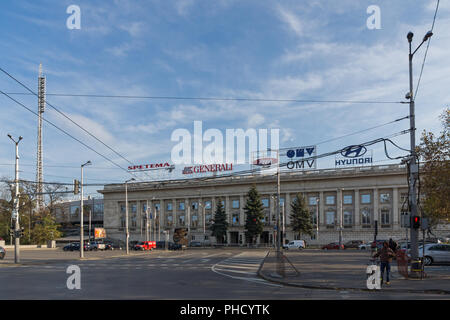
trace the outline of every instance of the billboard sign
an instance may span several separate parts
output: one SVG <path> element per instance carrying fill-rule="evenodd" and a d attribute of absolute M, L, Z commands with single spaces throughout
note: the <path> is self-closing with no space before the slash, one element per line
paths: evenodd
<path fill-rule="evenodd" d="M 287 170 L 306 170 L 310 169 L 313 170 L 317 169 L 317 159 L 315 158 L 317 155 L 317 146 L 313 145 L 309 146 L 295 148 L 291 148 L 280 150 L 280 159 L 281 157 L 280 163 L 286 163 Z"/>
<path fill-rule="evenodd" d="M 345 148 L 341 151 L 340 155 L 336 155 L 335 162 L 335 167 L 358 166 L 368 166 L 372 165 L 373 161 L 373 150 L 367 150 L 366 146 L 359 145 L 352 145 Z"/>
<path fill-rule="evenodd" d="M 106 230 L 103 228 L 95 228 L 94 231 L 94 238 L 97 239 L 102 239 L 106 238 Z"/>

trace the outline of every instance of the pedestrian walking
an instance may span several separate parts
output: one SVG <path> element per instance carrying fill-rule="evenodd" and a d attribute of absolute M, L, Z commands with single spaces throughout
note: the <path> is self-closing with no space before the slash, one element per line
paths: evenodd
<path fill-rule="evenodd" d="M 389 285 L 390 283 L 390 263 L 392 262 L 392 258 L 396 256 L 393 250 L 389 247 L 389 244 L 386 240 L 383 244 L 383 248 L 376 253 L 375 253 L 373 257 L 376 258 L 376 257 L 380 257 L 381 266 L 381 283 L 383 283 L 384 273 L 385 269 L 386 271 L 386 284 Z"/>
<path fill-rule="evenodd" d="M 396 253 L 398 245 L 397 244 L 391 237 L 389 240 L 389 248 L 395 253 Z"/>

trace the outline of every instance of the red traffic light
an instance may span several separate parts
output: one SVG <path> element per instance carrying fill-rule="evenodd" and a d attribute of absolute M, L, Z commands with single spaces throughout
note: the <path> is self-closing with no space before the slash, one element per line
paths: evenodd
<path fill-rule="evenodd" d="M 414 216 L 413 219 L 413 228 L 417 229 L 420 228 L 420 217 L 418 216 Z"/>

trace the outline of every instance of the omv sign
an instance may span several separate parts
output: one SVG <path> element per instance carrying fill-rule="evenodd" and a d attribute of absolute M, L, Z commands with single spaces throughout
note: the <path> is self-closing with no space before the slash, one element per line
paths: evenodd
<path fill-rule="evenodd" d="M 289 158 L 292 158 L 297 157 L 297 158 L 301 157 L 305 157 L 305 150 L 306 152 L 306 156 L 310 156 L 313 155 L 314 152 L 316 147 L 315 146 L 313 147 L 308 147 L 295 149 L 291 149 L 286 152 L 286 156 Z"/>
<path fill-rule="evenodd" d="M 299 169 L 303 170 L 308 169 L 317 169 L 317 163 L 315 158 L 316 154 L 317 148 L 316 146 L 308 146 L 306 147 L 301 147 L 293 149 L 287 149 L 285 156 L 289 159 L 286 165 L 286 168 L 291 170 L 294 169 Z"/>
<path fill-rule="evenodd" d="M 366 147 L 361 145 L 353 145 L 345 148 L 341 151 L 341 155 L 348 158 L 356 158 L 364 155 L 367 151 Z"/>

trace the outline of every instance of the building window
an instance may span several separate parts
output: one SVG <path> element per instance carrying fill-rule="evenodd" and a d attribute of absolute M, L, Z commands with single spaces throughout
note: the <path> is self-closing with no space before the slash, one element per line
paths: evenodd
<path fill-rule="evenodd" d="M 326 204 L 329 205 L 334 205 L 335 203 L 335 196 L 326 196 Z"/>
<path fill-rule="evenodd" d="M 240 200 L 233 200 L 232 203 L 232 208 L 235 209 L 239 209 L 240 206 L 239 201 Z"/>
<path fill-rule="evenodd" d="M 269 206 L 269 199 L 265 198 L 267 199 L 262 199 L 261 201 L 262 203 L 264 208 L 268 208 Z"/>
<path fill-rule="evenodd" d="M 389 225 L 390 223 L 390 210 L 388 209 L 382 209 L 381 212 L 381 224 L 384 225 Z"/>
<path fill-rule="evenodd" d="M 239 225 L 239 213 L 233 213 L 232 216 L 232 225 Z"/>
<path fill-rule="evenodd" d="M 205 209 L 211 209 L 211 201 L 205 201 Z"/>
<path fill-rule="evenodd" d="M 343 203 L 346 204 L 352 204 L 353 202 L 352 197 L 353 199 L 352 195 L 344 195 L 343 198 Z"/>
<path fill-rule="evenodd" d="M 121 213 L 125 214 L 126 210 L 126 208 L 125 204 L 120 204 L 120 213 Z"/>
<path fill-rule="evenodd" d="M 198 225 L 198 217 L 197 215 L 193 215 L 192 217 L 192 221 L 191 223 L 193 227 L 197 227 Z"/>
<path fill-rule="evenodd" d="M 126 227 L 126 221 L 125 217 L 121 217 L 121 227 L 124 228 Z"/>
<path fill-rule="evenodd" d="M 180 226 L 184 226 L 185 224 L 185 217 L 186 216 L 183 215 L 179 216 L 179 224 Z"/>
<path fill-rule="evenodd" d="M 361 203 L 364 204 L 370 204 L 371 202 L 371 195 L 369 194 L 362 194 L 361 197 Z"/>
<path fill-rule="evenodd" d="M 167 202 L 167 211 L 172 211 L 173 207 L 173 205 L 170 201 L 168 204 Z"/>
<path fill-rule="evenodd" d="M 104 209 L 104 205 L 102 204 L 94 204 L 94 213 L 103 213 Z"/>
<path fill-rule="evenodd" d="M 348 210 L 345 210 L 343 214 L 344 214 L 343 219 L 344 226 L 351 226 L 353 223 L 352 215 L 352 211 Z"/>
<path fill-rule="evenodd" d="M 329 226 L 333 226 L 335 223 L 335 212 L 333 211 L 327 211 L 326 214 L 326 224 Z"/>
<path fill-rule="evenodd" d="M 369 225 L 371 224 L 370 209 L 366 208 L 364 208 L 361 213 L 362 217 L 362 221 L 361 221 L 363 225 Z"/>
<path fill-rule="evenodd" d="M 178 208 L 179 206 L 179 210 L 184 211 L 185 209 L 185 203 L 184 202 L 180 202 Z"/>
<path fill-rule="evenodd" d="M 136 228 L 137 224 L 137 220 L 136 216 L 132 216 L 131 221 L 131 226 L 132 228 Z"/>
<path fill-rule="evenodd" d="M 137 204 L 135 203 L 134 202 L 131 206 L 131 212 L 133 213 L 137 213 Z"/>
<path fill-rule="evenodd" d="M 198 202 L 192 202 L 191 204 L 191 208 L 194 210 L 198 210 Z"/>
<path fill-rule="evenodd" d="M 205 222 L 206 224 L 210 224 L 212 219 L 212 215 L 211 213 L 207 213 L 205 216 Z"/>
<path fill-rule="evenodd" d="M 309 205 L 317 205 L 317 197 L 315 197 L 311 196 L 310 198 L 309 196 Z"/>
<path fill-rule="evenodd" d="M 144 203 L 142 205 L 142 213 L 145 214 L 146 214 L 147 209 L 147 205 L 148 204 Z"/>
<path fill-rule="evenodd" d="M 401 195 L 400 200 L 403 205 L 404 202 L 404 204 L 408 203 L 408 193 L 401 193 Z"/>
<path fill-rule="evenodd" d="M 71 206 L 70 208 L 70 212 L 72 217 L 77 217 L 79 214 L 80 210 L 80 206 L 76 205 L 78 206 Z"/>
<path fill-rule="evenodd" d="M 390 194 L 388 193 L 381 193 L 380 196 L 380 202 L 383 203 L 390 203 Z"/>
<path fill-rule="evenodd" d="M 172 226 L 173 224 L 173 219 L 172 215 L 168 215 L 167 218 L 167 224 L 168 226 Z"/>
<path fill-rule="evenodd" d="M 155 210 L 159 211 L 161 207 L 159 203 L 156 203 L 154 206 Z"/>
<path fill-rule="evenodd" d="M 311 222 L 313 225 L 317 225 L 317 214 L 316 210 L 311 210 L 310 212 Z"/>

